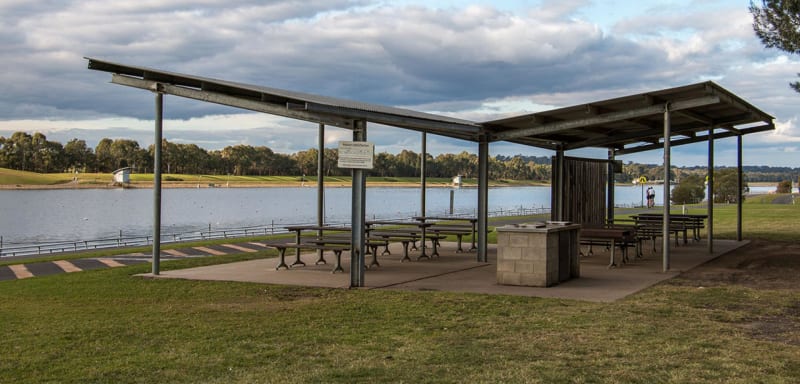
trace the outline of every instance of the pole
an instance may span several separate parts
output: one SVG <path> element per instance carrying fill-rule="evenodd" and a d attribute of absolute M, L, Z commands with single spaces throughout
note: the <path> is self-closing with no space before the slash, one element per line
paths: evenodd
<path fill-rule="evenodd" d="M 551 214 L 554 220 L 561 221 L 565 220 L 564 197 L 565 190 L 564 169 L 564 150 L 560 145 L 556 152 L 557 166 L 556 172 L 557 176 L 557 183 L 556 188 L 557 190 L 555 198 L 555 215 Z"/>
<path fill-rule="evenodd" d="M 714 197 L 714 129 L 713 127 L 709 129 L 708 136 L 708 192 L 709 194 L 707 211 L 708 217 L 707 234 L 708 242 L 707 247 L 708 253 L 713 253 L 713 219 Z"/>
<path fill-rule="evenodd" d="M 742 217 L 743 195 L 744 186 L 743 183 L 743 176 L 742 153 L 742 135 L 737 135 L 737 187 L 738 191 L 737 198 L 737 241 L 743 241 L 742 228 Z"/>
<path fill-rule="evenodd" d="M 662 271 L 667 272 L 670 268 L 670 212 L 670 169 L 671 165 L 670 161 L 671 147 L 670 149 L 671 131 L 671 123 L 670 118 L 669 103 L 667 103 L 664 112 L 664 189 L 663 219 L 662 236 L 663 241 L 662 248 Z"/>
<path fill-rule="evenodd" d="M 478 239 L 477 262 L 488 262 L 488 244 L 487 240 L 488 232 L 488 169 L 489 143 L 484 139 L 479 142 L 478 155 L 478 210 L 477 235 Z"/>
<path fill-rule="evenodd" d="M 426 132 L 422 132 L 421 137 L 420 180 L 421 189 L 420 204 L 420 216 L 425 217 L 426 215 L 426 176 L 427 154 L 427 141 Z M 423 235 L 425 230 L 423 226 Z"/>
<path fill-rule="evenodd" d="M 365 205 L 366 183 L 365 172 L 361 169 L 352 169 L 352 190 L 351 213 L 351 269 L 350 273 L 351 277 L 350 287 L 364 287 L 365 261 Z M 366 121 L 360 120 L 354 121 L 353 141 L 366 141 L 366 133 L 367 125 Z"/>
<path fill-rule="evenodd" d="M 449 210 L 449 214 L 452 215 L 454 214 L 454 191 L 452 188 L 450 191 L 450 199 Z"/>
<path fill-rule="evenodd" d="M 153 205 L 153 235 L 152 258 L 152 275 L 160 275 L 160 259 L 161 221 L 161 173 L 162 151 L 163 106 L 163 93 L 156 92 L 156 115 L 154 141 L 154 177 L 153 196 L 154 200 Z"/>
<path fill-rule="evenodd" d="M 317 175 L 317 225 L 320 227 L 324 225 L 324 148 L 325 125 L 320 122 L 318 130 L 318 142 Z M 321 249 L 317 252 L 320 260 L 324 251 Z M 319 230 L 317 234 L 319 237 L 323 237 L 323 231 Z"/>
<path fill-rule="evenodd" d="M 607 205 L 608 209 L 607 214 L 607 222 L 613 224 L 615 215 L 615 187 L 614 168 L 615 152 L 613 148 L 608 150 L 608 156 L 609 160 L 608 165 L 608 173 L 607 192 L 608 196 Z"/>

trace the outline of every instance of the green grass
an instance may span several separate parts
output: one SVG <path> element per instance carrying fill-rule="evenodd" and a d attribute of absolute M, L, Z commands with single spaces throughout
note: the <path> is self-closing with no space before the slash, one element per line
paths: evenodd
<path fill-rule="evenodd" d="M 162 180 L 171 184 L 199 185 L 203 187 L 212 184 L 216 186 L 262 184 L 301 184 L 304 179 L 306 184 L 316 183 L 317 179 L 315 176 L 244 176 L 173 174 L 162 174 Z M 0 185 L 52 185 L 70 183 L 76 175 L 71 173 L 50 173 L 46 174 L 18 171 L 4 168 L 0 168 Z M 112 175 L 108 173 L 78 173 L 77 178 L 78 184 L 103 186 L 112 183 Z M 418 177 L 368 177 L 367 182 L 372 183 L 405 183 L 418 184 L 420 181 Z M 131 184 L 153 184 L 153 174 L 141 174 L 135 173 L 130 175 Z M 498 180 L 492 184 L 511 186 L 532 185 L 531 181 L 507 180 Z M 323 178 L 326 183 L 351 183 L 351 176 L 332 176 Z M 450 178 L 427 178 L 428 185 L 450 185 L 452 181 Z M 470 186 L 477 186 L 477 179 L 465 179 L 464 184 Z"/>
<path fill-rule="evenodd" d="M 73 177 L 68 174 L 44 174 L 0 168 L 0 184 L 5 185 L 50 185 L 64 183 L 71 181 Z"/>
<path fill-rule="evenodd" d="M 556 299 L 436 292 L 410 292 L 322 289 L 243 283 L 139 278 L 133 275 L 150 271 L 150 265 L 136 266 L 0 282 L 0 323 L 4 332 L 0 342 L 0 382 L 116 383 L 151 382 L 188 383 L 380 382 L 659 383 L 790 383 L 800 376 L 800 345 L 756 337 L 752 325 L 760 319 L 778 317 L 797 319 L 798 298 L 796 292 L 727 286 L 699 288 L 683 284 L 663 283 L 615 303 L 593 303 Z M 800 226 L 794 225 L 800 207 L 751 202 L 745 205 L 745 234 L 774 232 L 755 228 L 771 217 L 775 227 L 787 226 L 781 238 L 800 240 Z M 162 270 L 270 256 L 263 253 L 163 262 Z M 728 207 L 717 207 L 715 231 L 730 227 Z"/>

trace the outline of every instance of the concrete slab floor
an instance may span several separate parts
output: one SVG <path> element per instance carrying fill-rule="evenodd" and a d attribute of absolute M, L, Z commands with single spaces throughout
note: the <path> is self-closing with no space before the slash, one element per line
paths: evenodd
<path fill-rule="evenodd" d="M 581 277 L 548 288 L 500 285 L 496 283 L 496 245 L 489 245 L 489 263 L 478 263 L 475 252 L 455 253 L 455 243 L 443 243 L 440 249 L 441 256 L 430 260 L 416 261 L 417 252 L 411 252 L 412 262 L 400 262 L 402 251 L 399 244 L 391 246 L 392 254 L 378 257 L 381 266 L 367 269 L 364 280 L 366 289 L 385 289 L 419 291 L 444 291 L 570 299 L 599 302 L 609 302 L 618 300 L 672 277 L 749 243 L 748 241 L 714 240 L 714 253 L 708 253 L 706 240 L 678 246 L 671 245 L 670 271 L 663 273 L 660 249 L 653 254 L 651 242 L 646 244 L 643 258 L 633 259 L 617 268 L 608 269 L 609 253 L 601 247 L 594 247 L 592 256 L 581 257 Z M 317 253 L 305 253 L 300 257 L 307 265 L 277 272 L 278 258 L 263 259 L 178 270 L 164 271 L 156 278 L 169 278 L 247 282 L 333 288 L 348 288 L 350 280 L 349 272 L 350 262 L 349 255 L 341 255 L 344 272 L 332 273 L 334 254 L 326 254 L 327 264 L 315 265 Z M 291 264 L 295 260 L 293 255 L 287 257 L 287 263 Z M 372 257 L 368 254 L 366 264 L 370 263 Z M 139 276 L 153 277 L 150 273 Z M 617 261 L 621 257 L 618 250 Z"/>

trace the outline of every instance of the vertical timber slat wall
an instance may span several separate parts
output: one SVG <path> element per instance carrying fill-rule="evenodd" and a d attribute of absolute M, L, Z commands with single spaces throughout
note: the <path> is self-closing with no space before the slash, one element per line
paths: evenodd
<path fill-rule="evenodd" d="M 564 157 L 564 204 L 562 216 L 562 220 L 582 224 L 592 224 L 601 225 L 605 223 L 607 209 L 606 192 L 606 184 L 608 180 L 608 162 L 604 160 L 585 159 Z M 553 173 L 552 182 L 554 186 L 558 182 L 557 175 Z M 551 196 L 551 201 L 555 202 L 555 196 Z M 556 217 L 554 212 L 551 217 Z M 553 194 L 557 193 L 554 189 Z"/>

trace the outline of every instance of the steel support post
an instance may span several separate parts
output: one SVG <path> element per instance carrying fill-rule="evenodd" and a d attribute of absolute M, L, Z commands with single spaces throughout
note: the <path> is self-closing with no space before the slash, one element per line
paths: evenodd
<path fill-rule="evenodd" d="M 664 201 L 663 205 L 662 250 L 662 271 L 667 272 L 670 268 L 670 221 L 670 175 L 671 161 L 670 157 L 671 153 L 670 143 L 671 135 L 670 106 L 667 102 L 664 112 L 664 161 L 664 186 L 663 191 Z"/>
<path fill-rule="evenodd" d="M 742 135 L 737 135 L 737 188 L 738 192 L 737 197 L 737 241 L 743 241 L 742 228 L 742 217 L 743 195 L 744 191 L 743 172 L 742 149 Z"/>
<path fill-rule="evenodd" d="M 488 171 L 489 143 L 483 140 L 479 142 L 478 155 L 478 214 L 477 231 L 478 241 L 477 262 L 488 262 L 488 244 L 487 240 L 488 232 Z"/>
<path fill-rule="evenodd" d="M 421 187 L 420 202 L 420 216 L 425 217 L 426 215 L 426 178 L 427 156 L 427 137 L 426 132 L 421 132 L 421 143 L 420 166 L 420 183 Z M 425 230 L 423 226 L 423 234 Z"/>
<path fill-rule="evenodd" d="M 613 224 L 615 215 L 615 186 L 614 167 L 613 163 L 615 159 L 615 149 L 609 149 L 608 152 L 608 171 L 607 194 L 607 222 Z"/>
<path fill-rule="evenodd" d="M 564 152 L 563 148 L 559 147 L 556 152 L 556 167 L 557 182 L 555 194 L 555 207 L 550 207 L 555 209 L 555 213 L 551 213 L 552 220 L 560 221 L 564 221 L 564 197 L 565 187 L 564 172 Z"/>
<path fill-rule="evenodd" d="M 160 252 L 161 230 L 161 191 L 162 187 L 161 182 L 162 144 L 163 112 L 163 94 L 156 91 L 155 106 L 156 115 L 155 120 L 154 149 L 154 173 L 153 196 L 153 235 L 152 258 L 152 275 L 160 275 Z"/>
<path fill-rule="evenodd" d="M 325 133 L 325 125 L 320 122 L 318 132 L 318 149 L 319 149 L 317 161 L 317 225 L 321 227 L 324 225 L 324 147 L 325 143 L 324 139 Z M 318 252 L 318 260 L 322 260 L 322 258 L 324 251 L 320 249 Z M 319 230 L 317 234 L 321 238 L 323 235 L 323 231 Z"/>
<path fill-rule="evenodd" d="M 708 136 L 708 200 L 707 213 L 708 217 L 707 230 L 707 237 L 708 241 L 707 245 L 708 253 L 713 253 L 713 219 L 714 197 L 714 129 L 713 127 L 709 129 Z"/>
<path fill-rule="evenodd" d="M 365 218 L 366 174 L 364 170 L 360 169 L 352 169 L 352 191 L 351 214 L 351 268 L 350 272 L 351 278 L 350 287 L 364 287 L 365 261 Z M 367 141 L 367 125 L 366 121 L 360 120 L 354 121 L 353 141 Z"/>

